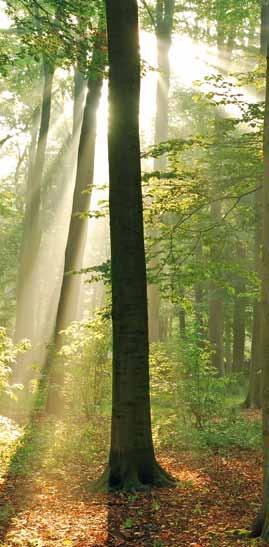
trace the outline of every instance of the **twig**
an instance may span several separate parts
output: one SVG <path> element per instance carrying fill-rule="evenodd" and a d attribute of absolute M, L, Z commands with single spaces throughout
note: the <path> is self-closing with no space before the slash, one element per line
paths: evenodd
<path fill-rule="evenodd" d="M 245 192 L 239 195 L 235 195 L 229 194 L 201 204 L 201 205 L 186 215 L 182 215 L 179 221 L 173 225 L 173 231 L 181 226 L 184 222 L 190 218 L 195 214 L 205 207 L 213 203 L 220 201 L 232 199 L 236 200 L 229 210 L 225 213 L 221 220 L 221 224 L 222 223 L 243 198 L 256 192 L 262 188 L 262 185 L 261 185 L 251 190 Z M 209 232 L 209 229 L 204 230 Z M 219 225 L 220 223 L 216 224 Z"/>
<path fill-rule="evenodd" d="M 145 8 L 148 13 L 149 16 L 153 25 L 153 26 L 156 31 L 157 27 L 156 22 L 152 13 L 146 1 L 147 0 L 141 0 L 141 2 Z"/>

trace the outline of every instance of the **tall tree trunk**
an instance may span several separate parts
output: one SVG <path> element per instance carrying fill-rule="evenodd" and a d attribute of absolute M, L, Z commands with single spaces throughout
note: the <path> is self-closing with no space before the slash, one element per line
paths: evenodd
<path fill-rule="evenodd" d="M 266 91 L 265 102 L 264 125 L 264 141 L 263 146 L 264 168 L 263 203 L 262 261 L 262 277 L 261 300 L 261 360 L 263 375 L 263 391 L 262 404 L 263 426 L 263 506 L 261 522 L 260 525 L 262 538 L 267 542 L 269 541 L 269 338 L 268 334 L 269 330 L 269 28 L 268 24 L 269 18 L 269 4 L 264 1 L 262 12 L 262 45 L 264 36 L 266 55 Z"/>
<path fill-rule="evenodd" d="M 261 335 L 261 358 L 263 373 L 263 399 L 262 403 L 263 415 L 263 434 L 264 464 L 263 475 L 264 479 L 263 486 L 263 505 L 265 518 L 263 527 L 262 536 L 265 541 L 269 541 L 269 338 L 268 334 L 269 330 L 269 65 L 268 48 L 267 50 L 266 90 L 265 114 L 264 123 L 264 177 L 263 200 L 263 239 L 262 286 L 261 304 L 262 308 Z"/>
<path fill-rule="evenodd" d="M 182 307 L 180 307 L 178 312 L 179 320 L 179 330 L 181 339 L 183 339 L 184 340 L 186 336 L 186 318 L 185 309 Z"/>
<path fill-rule="evenodd" d="M 208 329 L 209 340 L 213 350 L 211 362 L 213 366 L 217 369 L 219 374 L 222 375 L 225 373 L 224 360 L 223 335 L 224 321 L 222 292 L 214 279 L 211 279 L 209 289 L 209 306 Z M 220 225 L 221 221 L 221 211 L 222 205 L 220 200 L 213 200 L 210 209 L 210 213 L 212 224 Z M 211 258 L 212 261 L 218 260 L 218 243 L 212 242 L 210 250 Z M 216 111 L 215 120 L 215 127 L 216 141 L 218 141 L 221 134 L 219 114 Z M 213 192 L 219 191 L 218 190 L 216 182 L 214 182 Z M 221 46 L 219 37 L 218 44 L 218 51 L 220 56 Z"/>
<path fill-rule="evenodd" d="M 66 329 L 71 322 L 77 318 L 77 309 L 79 301 L 80 287 L 80 276 L 69 274 L 67 272 L 79 271 L 82 267 L 86 241 L 87 237 L 88 219 L 93 182 L 97 112 L 100 98 L 103 79 L 102 70 L 99 76 L 88 80 L 88 89 L 82 122 L 78 154 L 77 169 L 73 200 L 72 211 L 65 253 L 64 272 L 59 299 L 54 331 L 53 351 L 48 354 L 46 367 L 49 371 L 49 389 L 47 403 L 47 411 L 57 413 L 61 411 L 62 401 L 62 389 L 64 373 L 61 361 L 55 357 L 62 344 L 62 338 L 60 332 Z M 76 129 L 73 134 L 76 135 Z"/>
<path fill-rule="evenodd" d="M 204 341 L 206 336 L 203 312 L 204 291 L 202 282 L 200 280 L 196 280 L 194 287 L 194 294 L 195 304 L 194 309 L 196 326 L 198 338 L 198 344 L 201 349 L 204 345 Z M 199 271 L 202 269 L 203 259 L 203 251 L 202 242 L 198 241 L 195 253 L 197 264 L 197 268 Z"/>
<path fill-rule="evenodd" d="M 262 306 L 259 296 L 254 300 L 253 311 L 252 336 L 249 387 L 248 392 L 244 406 L 247 408 L 262 408 L 262 357 L 261 353 L 262 349 L 261 328 L 262 318 Z M 263 196 L 262 189 L 255 192 L 255 247 L 254 251 L 255 255 L 255 268 L 258 278 L 262 279 L 262 263 L 261 259 L 262 237 Z M 261 29 L 260 50 L 262 55 L 267 56 L 267 47 L 269 32 L 269 9 L 265 2 L 262 0 L 261 13 Z"/>
<path fill-rule="evenodd" d="M 37 342 L 37 319 L 36 315 L 37 309 L 36 293 L 38 284 L 36 278 L 36 269 L 37 259 L 41 237 L 40 215 L 41 201 L 41 191 L 46 152 L 50 118 L 54 69 L 45 59 L 43 65 L 44 79 L 42 96 L 41 111 L 37 109 L 35 115 L 32 139 L 30 149 L 29 164 L 26 188 L 26 201 L 22 239 L 19 260 L 17 283 L 16 314 L 15 333 L 14 337 L 16 342 L 24 338 L 29 339 L 34 347 Z M 35 361 L 35 351 L 33 348 L 30 359 L 28 352 L 20 357 L 13 371 L 13 382 L 27 384 L 32 374 L 31 368 L 27 368 L 27 363 Z M 35 128 L 40 116 L 39 132 Z"/>
<path fill-rule="evenodd" d="M 218 371 L 221 376 L 225 373 L 224 360 L 223 335 L 224 322 L 223 303 L 222 291 L 218 287 L 214 280 L 211 280 L 210 286 L 209 297 L 209 340 L 213 349 L 212 360 L 212 364 Z M 234 40 L 229 37 L 225 45 L 225 36 L 221 20 L 217 18 L 217 40 L 218 62 L 218 67 L 223 67 L 225 64 L 225 58 L 228 52 L 228 45 L 229 43 L 231 48 Z M 219 224 L 221 221 L 221 200 L 215 201 L 211 204 L 211 214 L 212 224 Z M 218 111 L 216 111 L 215 120 L 215 128 L 216 140 L 217 142 L 222 139 L 220 123 L 220 116 Z M 213 243 L 211 250 L 211 256 L 213 260 L 218 251 Z M 214 193 L 218 192 L 217 180 L 216 179 L 213 190 Z M 230 57 L 232 53 L 230 50 Z M 223 58 L 224 51 L 225 53 Z"/>
<path fill-rule="evenodd" d="M 249 387 L 247 397 L 244 406 L 247 408 L 255 408 L 260 409 L 262 405 L 262 380 L 261 347 L 261 305 L 259 301 L 255 301 L 253 308 L 253 320 L 252 333 L 251 356 Z"/>
<path fill-rule="evenodd" d="M 73 115 L 73 121 L 72 134 L 73 142 L 77 138 L 79 139 L 83 117 L 84 108 L 85 104 L 85 97 L 87 89 L 87 81 L 81 72 L 79 67 L 75 67 L 74 72 L 74 85 L 73 98 L 74 102 Z"/>
<path fill-rule="evenodd" d="M 212 365 L 216 368 L 220 375 L 223 375 L 225 371 L 224 366 L 223 338 L 223 305 L 222 301 L 217 294 L 211 294 L 209 305 L 209 339 L 213 350 L 212 357 Z"/>
<path fill-rule="evenodd" d="M 230 319 L 230 317 L 226 317 L 225 321 L 224 330 L 224 335 L 225 345 L 224 349 L 225 367 L 225 371 L 228 375 L 232 370 L 233 357 L 232 344 L 232 322 Z"/>
<path fill-rule="evenodd" d="M 146 279 L 141 181 L 139 126 L 140 67 L 138 30 L 138 9 L 136 0 L 106 0 L 109 61 L 110 72 L 109 83 L 109 99 L 110 109 L 108 142 L 109 152 L 109 172 L 110 186 L 109 195 L 111 251 L 112 285 L 113 359 L 112 414 L 109 465 L 97 486 L 115 489 L 139 489 L 149 485 L 163 485 L 171 482 L 155 461 L 151 429 L 149 384 L 148 327 Z"/>
<path fill-rule="evenodd" d="M 199 281 L 195 283 L 194 291 L 195 305 L 194 310 L 195 314 L 196 330 L 198 337 L 198 345 L 200 348 L 204 347 L 204 343 L 206 336 L 206 332 L 203 314 L 203 309 L 204 291 L 202 285 Z"/>
<path fill-rule="evenodd" d="M 219 374 L 223 375 L 225 371 L 224 366 L 223 336 L 223 303 L 221 291 L 213 280 L 210 282 L 209 293 L 209 304 L 208 333 L 209 338 L 212 348 L 212 357 L 211 361 L 213 366 L 217 369 Z M 221 221 L 221 204 L 219 200 L 211 204 L 211 213 L 212 223 L 217 224 Z M 216 245 L 212 243 L 211 250 L 211 259 L 215 261 L 217 250 Z"/>
<path fill-rule="evenodd" d="M 238 372 L 242 371 L 244 367 L 245 343 L 245 312 L 246 304 L 243 298 L 238 293 L 235 295 L 234 304 L 233 329 L 233 371 Z"/>
<path fill-rule="evenodd" d="M 260 350 L 261 352 L 261 307 L 260 298 L 256 297 L 254 302 L 253 309 L 252 337 L 251 350 L 251 359 L 249 385 L 248 394 L 245 403 L 246 408 L 261 408 L 262 404 L 262 380 L 261 357 Z M 255 195 L 255 251 L 254 249 L 255 257 L 255 269 L 259 279 L 261 278 L 261 254 L 262 232 L 262 191 L 258 190 Z"/>
<path fill-rule="evenodd" d="M 39 134 L 37 144 L 34 161 L 29 167 L 26 194 L 27 192 L 23 232 L 20 255 L 17 288 L 17 304 L 15 334 L 15 340 L 18 341 L 23 338 L 28 338 L 32 339 L 34 332 L 34 327 L 35 321 L 33 304 L 32 291 L 32 276 L 41 236 L 40 225 L 41 188 L 45 159 L 50 118 L 51 104 L 51 97 L 54 69 L 48 62 L 44 61 L 43 65 L 44 73 L 44 80 Z"/>
<path fill-rule="evenodd" d="M 246 298 L 244 294 L 245 292 L 245 282 L 243 277 L 239 275 L 236 281 L 235 286 L 234 308 L 233 313 L 233 372 L 241 372 L 244 368 L 245 344 L 246 313 Z M 242 242 L 239 242 L 236 247 L 237 254 L 240 266 L 243 267 L 245 259 L 245 250 Z"/>
<path fill-rule="evenodd" d="M 174 10 L 175 0 L 157 0 L 156 9 L 156 27 L 155 27 L 157 42 L 157 56 L 158 72 L 155 127 L 155 145 L 168 140 L 168 102 L 170 83 L 170 69 L 169 54 L 171 43 Z M 149 336 L 150 342 L 157 342 L 160 338 L 160 305 L 161 301 L 159 288 L 157 284 L 149 284 L 148 289 L 149 319 Z M 154 171 L 164 170 L 166 166 L 166 156 L 164 155 L 154 160 Z M 150 265 L 154 269 L 157 264 L 157 260 L 153 259 Z"/>

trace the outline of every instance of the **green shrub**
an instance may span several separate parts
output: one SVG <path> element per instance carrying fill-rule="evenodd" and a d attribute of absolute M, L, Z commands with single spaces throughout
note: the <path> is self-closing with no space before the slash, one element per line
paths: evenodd
<path fill-rule="evenodd" d="M 184 341 L 175 339 L 168 344 L 160 343 L 151 345 L 151 387 L 153 430 L 154 443 L 156 447 L 189 450 L 190 448 L 199 450 L 239 448 L 244 449 L 254 449 L 261 447 L 261 425 L 259 420 L 251 422 L 243 416 L 239 403 L 242 398 L 242 382 L 244 378 L 239 374 L 231 374 L 221 378 L 211 363 L 211 349 L 206 343 L 200 344 L 194 328 Z"/>
<path fill-rule="evenodd" d="M 65 372 L 65 398 L 66 404 L 72 414 L 84 415 L 88 419 L 95 415 L 99 414 L 109 405 L 111 394 L 111 326 L 106 313 L 101 310 L 96 315 L 94 319 L 90 321 L 75 322 L 63 333 L 65 337 L 66 341 L 61 350 L 60 355 L 64 360 Z"/>
<path fill-rule="evenodd" d="M 17 384 L 11 384 L 12 371 L 17 359 L 18 354 L 23 352 L 30 348 L 29 341 L 25 340 L 15 345 L 12 340 L 8 335 L 6 329 L 0 326 L 0 396 L 4 394 L 11 398 L 16 399 L 16 392 L 24 386 Z"/>

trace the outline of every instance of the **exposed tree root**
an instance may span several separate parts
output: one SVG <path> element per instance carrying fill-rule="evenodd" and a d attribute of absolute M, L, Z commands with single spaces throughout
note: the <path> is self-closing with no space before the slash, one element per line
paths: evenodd
<path fill-rule="evenodd" d="M 145 473 L 143 468 L 141 472 L 133 466 L 121 473 L 116 473 L 109 464 L 101 476 L 92 486 L 92 491 L 97 492 L 104 492 L 124 491 L 128 492 L 137 491 L 144 491 L 153 488 L 167 488 L 176 487 L 176 480 L 168 474 L 156 461 L 154 463 L 150 473 Z"/>
<path fill-rule="evenodd" d="M 250 535 L 249 537 L 252 538 L 264 537 L 263 535 L 263 531 L 265 523 L 265 518 L 263 512 L 260 512 L 255 519 L 252 525 Z"/>

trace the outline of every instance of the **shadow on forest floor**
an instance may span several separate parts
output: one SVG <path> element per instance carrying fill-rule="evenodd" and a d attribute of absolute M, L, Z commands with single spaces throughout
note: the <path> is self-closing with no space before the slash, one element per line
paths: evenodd
<path fill-rule="evenodd" d="M 46 387 L 46 382 L 43 375 L 39 383 L 32 410 L 23 434 L 17 442 L 15 450 L 11 456 L 4 476 L 0 477 L 0 541 L 4 541 L 12 522 L 22 511 L 26 511 L 32 499 L 32 492 L 36 477 L 42 467 L 42 463 L 46 449 L 52 439 L 54 432 L 53 422 L 44 416 L 42 409 L 44 406 L 44 395 Z"/>
<path fill-rule="evenodd" d="M 101 474 L 102 464 L 92 466 L 78 461 L 72 466 L 59 461 L 57 465 L 47 465 L 51 447 L 57 436 L 57 421 L 47 418 L 40 410 L 40 397 L 37 397 L 37 404 L 16 450 L 11 458 L 7 471 L 0 484 L 0 546 L 45 547 L 188 547 L 192 544 L 197 547 L 261 546 L 263 542 L 247 540 L 246 530 L 259 509 L 261 485 L 261 453 L 256 451 L 233 451 L 228 454 L 192 454 L 184 452 L 167 452 L 159 455 L 160 463 L 180 482 L 175 489 L 152 490 L 144 493 L 90 494 L 89 483 Z"/>

